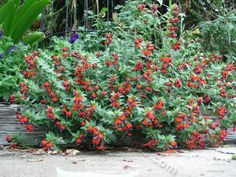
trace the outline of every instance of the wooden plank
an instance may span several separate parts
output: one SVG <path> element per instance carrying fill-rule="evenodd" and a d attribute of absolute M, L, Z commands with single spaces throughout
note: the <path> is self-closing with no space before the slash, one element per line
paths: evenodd
<path fill-rule="evenodd" d="M 234 131 L 231 129 L 229 129 L 229 133 L 227 137 L 225 138 L 224 142 L 230 144 L 234 143 L 235 145 L 236 143 L 236 131 Z"/>
<path fill-rule="evenodd" d="M 9 135 L 16 134 L 16 133 L 20 134 L 25 141 L 28 142 L 32 143 L 37 140 L 44 135 L 45 132 L 40 128 L 34 128 L 34 132 L 27 132 L 24 127 L 19 124 L 19 121 L 16 120 L 16 113 L 22 108 L 18 105 L 10 105 L 0 104 L 0 144 L 6 145 L 7 143 L 5 139 L 6 136 Z"/>

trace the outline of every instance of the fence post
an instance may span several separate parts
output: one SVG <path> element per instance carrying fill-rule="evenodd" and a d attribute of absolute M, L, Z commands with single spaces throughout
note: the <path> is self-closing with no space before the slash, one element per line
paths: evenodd
<path fill-rule="evenodd" d="M 88 0 L 84 0 L 84 24 L 86 32 L 88 28 L 88 2 L 89 4 Z"/>
<path fill-rule="evenodd" d="M 68 32 L 68 27 L 69 13 L 69 6 L 70 0 L 66 0 L 66 24 L 65 28 L 66 36 L 69 34 L 67 34 Z"/>

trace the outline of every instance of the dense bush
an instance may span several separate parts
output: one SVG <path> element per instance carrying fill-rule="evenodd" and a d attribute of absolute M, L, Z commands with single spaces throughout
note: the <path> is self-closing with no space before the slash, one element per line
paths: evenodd
<path fill-rule="evenodd" d="M 97 22 L 99 32 L 82 36 L 79 40 L 77 34 L 68 42 L 62 39 L 54 39 L 54 43 L 50 49 L 36 51 L 26 57 L 21 72 L 25 77 L 19 85 L 19 93 L 15 95 L 17 101 L 26 106 L 22 112 L 17 114 L 17 119 L 29 131 L 33 131 L 35 126 L 41 125 L 46 128 L 48 132 L 46 138 L 41 143 L 45 150 L 58 147 L 62 147 L 68 144 L 91 145 L 99 149 L 103 149 L 105 145 L 112 144 L 121 136 L 126 136 L 130 138 L 137 135 L 146 139 L 144 146 L 151 148 L 164 149 L 180 147 L 197 148 L 203 148 L 211 145 L 216 146 L 220 144 L 227 134 L 227 128 L 236 121 L 235 112 L 235 101 L 231 98 L 235 97 L 235 65 L 221 62 L 222 57 L 216 54 L 212 54 L 202 51 L 200 44 L 190 39 L 183 38 L 181 25 L 182 19 L 177 5 L 172 5 L 166 14 L 160 15 L 157 4 L 137 0 L 127 2 L 125 6 L 120 9 L 120 13 L 116 15 L 114 23 Z M 216 122 L 212 121 L 209 116 L 216 116 Z M 102 30 L 105 26 L 107 31 L 104 35 Z"/>
<path fill-rule="evenodd" d="M 20 69 L 24 61 L 24 56 L 23 52 L 28 51 L 28 47 L 23 45 L 23 44 L 14 45 L 13 41 L 11 39 L 0 34 L 0 98 L 1 102 L 3 100 L 12 102 L 13 100 L 14 99 L 9 100 L 9 96 L 17 91 L 19 80 L 23 78 L 19 73 L 20 73 Z"/>

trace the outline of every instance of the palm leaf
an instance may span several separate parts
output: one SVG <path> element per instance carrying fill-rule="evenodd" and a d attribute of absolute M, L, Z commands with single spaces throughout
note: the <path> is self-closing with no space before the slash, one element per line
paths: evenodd
<path fill-rule="evenodd" d="M 8 13 L 6 14 L 8 14 L 5 18 L 4 22 L 3 23 L 3 31 L 6 36 L 9 36 L 10 35 L 12 30 L 13 30 L 13 24 L 15 17 L 16 19 L 16 15 L 19 5 L 19 1 L 15 0 L 13 1 L 15 1 L 13 6 L 12 7 L 8 9 Z"/>
<path fill-rule="evenodd" d="M 13 1 L 9 1 L 3 5 L 0 9 L 0 24 L 4 22 L 6 18 L 7 17 L 9 16 L 5 14 L 8 14 L 9 10 L 14 7 L 14 2 Z"/>
<path fill-rule="evenodd" d="M 22 38 L 25 33 L 31 26 L 37 18 L 39 15 L 41 11 L 44 7 L 50 3 L 50 0 L 40 0 L 36 1 L 32 4 L 30 6 L 24 13 L 18 15 L 20 17 L 15 19 L 16 23 L 15 23 L 12 35 L 11 35 L 14 41 L 15 42 L 19 42 L 20 38 L 21 40 Z M 27 4 L 28 5 L 31 3 Z"/>

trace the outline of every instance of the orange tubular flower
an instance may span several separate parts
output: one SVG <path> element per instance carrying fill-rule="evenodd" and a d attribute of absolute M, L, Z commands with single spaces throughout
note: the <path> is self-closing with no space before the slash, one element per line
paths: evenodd
<path fill-rule="evenodd" d="M 152 107 L 156 110 L 161 110 L 162 109 L 164 105 L 164 102 L 165 101 L 161 100 L 160 101 Z"/>

